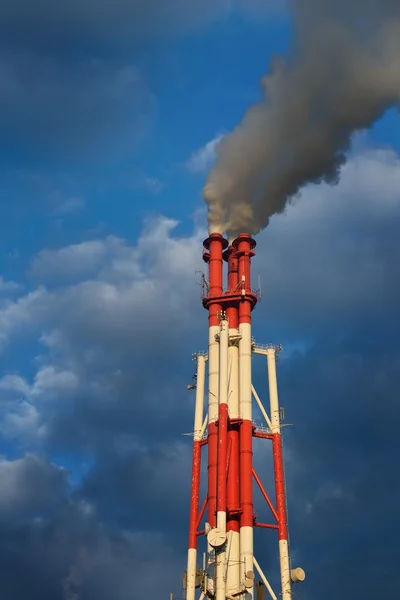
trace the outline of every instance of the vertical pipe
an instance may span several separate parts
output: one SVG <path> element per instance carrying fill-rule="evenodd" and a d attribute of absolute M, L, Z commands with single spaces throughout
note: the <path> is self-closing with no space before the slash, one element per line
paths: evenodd
<path fill-rule="evenodd" d="M 209 321 L 208 375 L 208 480 L 208 523 L 212 528 L 216 527 L 217 495 L 218 436 L 217 422 L 218 418 L 219 372 L 219 344 L 216 338 L 219 331 L 219 316 L 222 308 L 217 299 L 223 295 L 223 250 L 227 243 L 221 234 L 212 233 L 203 245 L 208 249 L 209 277 Z M 211 587 L 214 583 L 213 565 L 215 561 L 215 551 L 208 545 L 210 570 L 209 575 Z"/>
<path fill-rule="evenodd" d="M 190 505 L 189 537 L 188 548 L 187 575 L 186 600 L 195 600 L 196 565 L 197 561 L 197 537 L 196 533 L 199 508 L 200 478 L 201 470 L 201 435 L 203 419 L 204 405 L 205 377 L 205 369 L 206 357 L 202 355 L 196 356 L 197 364 L 196 396 L 195 407 L 194 432 L 192 467 L 191 500 Z"/>
<path fill-rule="evenodd" d="M 217 526 L 226 541 L 226 517 L 227 495 L 227 476 L 228 438 L 228 354 L 229 332 L 227 320 L 222 319 L 220 324 L 219 343 L 219 407 L 218 430 L 218 458 L 217 481 Z M 226 552 L 226 542 L 217 550 L 216 557 L 216 600 L 226 600 L 225 568 Z"/>
<path fill-rule="evenodd" d="M 287 527 L 286 497 L 284 475 L 279 408 L 276 369 L 276 351 L 273 347 L 267 350 L 267 359 L 270 403 L 271 419 L 273 439 L 273 456 L 275 483 L 276 499 L 276 509 L 278 516 L 278 531 L 280 563 L 282 594 L 282 600 L 291 600 L 292 596 L 290 570 L 290 564 Z"/>
<path fill-rule="evenodd" d="M 229 415 L 231 422 L 228 433 L 228 442 L 230 450 L 230 456 L 228 469 L 227 492 L 227 531 L 230 536 L 230 550 L 227 556 L 226 579 L 226 586 L 227 594 L 232 595 L 237 593 L 240 589 L 240 545 L 239 522 L 240 503 L 239 496 L 239 431 L 238 427 L 239 411 L 239 350 L 237 341 L 238 333 L 238 309 L 237 302 L 228 305 L 226 312 L 229 325 L 229 333 L 231 340 L 229 347 L 229 369 L 228 392 L 228 403 Z M 231 294 L 237 291 L 238 281 L 238 262 L 235 249 L 231 245 L 225 254 L 228 264 L 228 290 Z"/>
<path fill-rule="evenodd" d="M 209 350 L 208 354 L 209 374 L 208 410 L 209 414 L 208 435 L 208 521 L 211 527 L 216 527 L 217 477 L 218 433 L 217 429 L 218 411 L 219 376 L 219 345 L 216 337 L 219 331 L 219 314 L 222 306 L 216 302 L 210 305 L 209 312 Z M 206 242 L 209 250 L 209 298 L 217 298 L 223 295 L 222 277 L 223 263 L 222 253 L 225 240 L 220 234 L 211 234 Z"/>
<path fill-rule="evenodd" d="M 243 234 L 236 239 L 234 243 L 238 250 L 239 264 L 238 273 L 243 295 L 239 307 L 239 329 L 240 333 L 239 350 L 239 394 L 240 414 L 242 421 L 240 429 L 240 502 L 241 506 L 240 527 L 240 559 L 242 567 L 243 584 L 247 587 L 247 598 L 250 600 L 254 598 L 253 543 L 253 521 L 252 462 L 253 458 L 252 447 L 252 389 L 251 366 L 252 359 L 251 336 L 251 303 L 246 297 L 246 293 L 251 293 L 250 264 L 251 251 L 255 244 L 249 235 Z"/>

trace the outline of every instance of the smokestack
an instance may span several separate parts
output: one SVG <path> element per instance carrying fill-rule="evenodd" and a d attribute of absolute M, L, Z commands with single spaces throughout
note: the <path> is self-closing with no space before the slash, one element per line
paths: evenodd
<path fill-rule="evenodd" d="M 290 570 L 286 500 L 275 357 L 281 347 L 257 345 L 252 337 L 252 312 L 259 298 L 251 286 L 251 264 L 257 242 L 244 232 L 230 243 L 218 232 L 213 232 L 204 243 L 203 257 L 208 266 L 208 276 L 203 303 L 209 314 L 208 352 L 195 355 L 197 365 L 195 415 L 194 420 L 187 570 L 184 575 L 185 600 L 193 600 L 197 597 L 211 597 L 217 600 L 262 600 L 265 587 L 272 600 L 292 600 L 292 582 L 303 581 L 306 573 L 300 568 Z M 276 535 L 279 553 L 280 589 L 275 593 L 254 553 L 254 532 L 256 528 L 262 531 L 271 531 Z M 272 442 L 273 466 L 276 493 L 275 506 L 254 467 L 253 458 L 253 438 Z M 252 383 L 252 363 L 254 354 L 267 358 L 270 398 L 269 416 Z M 256 483 L 270 511 L 270 518 L 265 522 L 259 522 L 253 496 L 253 488 Z M 207 452 L 207 490 L 204 500 L 200 505 L 202 448 Z M 258 426 L 253 419 L 253 396 L 269 427 Z M 198 542 L 202 537 L 207 550 L 203 555 L 202 568 L 198 563 Z M 226 287 L 223 280 L 223 260 L 227 262 Z M 208 403 L 205 402 L 205 383 L 208 378 Z M 255 586 L 256 571 L 262 583 Z"/>
<path fill-rule="evenodd" d="M 271 216 L 282 211 L 305 184 L 312 182 L 337 182 L 350 145 L 352 133 L 369 128 L 386 110 L 400 103 L 400 0 L 317 0 L 293 0 L 290 4 L 293 15 L 293 37 L 287 57 L 274 60 L 268 74 L 261 79 L 262 100 L 248 110 L 242 121 L 231 134 L 222 139 L 217 147 L 217 160 L 209 175 L 203 194 L 209 210 L 209 229 L 213 232 L 226 232 L 231 240 L 243 231 L 253 235 L 267 226 Z"/>

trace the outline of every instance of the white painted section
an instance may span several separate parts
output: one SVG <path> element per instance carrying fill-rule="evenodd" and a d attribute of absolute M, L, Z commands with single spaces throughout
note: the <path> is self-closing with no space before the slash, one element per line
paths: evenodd
<path fill-rule="evenodd" d="M 249 572 L 253 573 L 253 527 L 246 526 L 240 528 L 240 555 L 242 571 L 242 576 L 243 580 L 241 584 L 246 585 L 246 576 Z M 246 589 L 246 600 L 254 599 L 254 585 Z"/>
<path fill-rule="evenodd" d="M 251 340 L 251 325 L 247 323 L 242 323 L 238 326 L 241 337 L 239 341 L 239 397 L 240 417 L 245 420 L 252 421 L 252 391 L 251 368 L 252 355 Z M 246 572 L 253 572 L 253 528 L 249 526 L 240 527 L 240 561 L 242 570 L 241 577 L 242 583 L 245 584 Z M 251 600 L 254 596 L 254 585 L 247 590 L 246 600 Z"/>
<path fill-rule="evenodd" d="M 195 600 L 195 583 L 196 575 L 197 553 L 197 549 L 188 549 L 187 576 L 186 600 Z"/>
<path fill-rule="evenodd" d="M 219 333 L 219 326 L 210 326 L 209 331 L 208 368 L 208 423 L 214 423 L 218 418 L 218 405 L 219 383 L 219 343 L 216 337 Z M 215 549 L 209 544 L 207 544 L 208 566 L 209 577 L 207 584 L 210 593 L 214 594 L 215 582 L 215 572 L 216 568 L 215 555 Z"/>
<path fill-rule="evenodd" d="M 206 357 L 202 355 L 197 355 L 197 367 L 196 390 L 195 412 L 194 425 L 194 441 L 200 441 L 202 437 L 203 424 L 204 404 L 205 382 L 205 373 Z"/>
<path fill-rule="evenodd" d="M 289 554 L 288 544 L 287 540 L 280 540 L 279 543 L 280 567 L 281 573 L 282 597 L 282 600 L 292 600 L 291 583 L 291 576 Z"/>
<path fill-rule="evenodd" d="M 227 595 L 237 593 L 240 589 L 241 574 L 240 563 L 240 532 L 230 531 L 228 535 L 230 536 L 228 545 L 226 561 L 226 587 Z M 228 402 L 229 414 L 231 418 L 239 418 L 239 349 L 237 343 L 232 343 L 229 347 L 229 365 Z M 238 339 L 238 329 L 230 329 L 229 332 L 230 337 Z"/>
<path fill-rule="evenodd" d="M 259 397 L 253 385 L 252 386 L 252 392 L 255 399 L 262 415 L 266 422 L 270 430 L 272 430 L 272 424 Z"/>
<path fill-rule="evenodd" d="M 229 325 L 227 320 L 223 319 L 220 324 L 219 339 L 219 405 L 228 405 L 228 360 L 229 354 L 228 350 L 229 342 Z M 216 600 L 226 600 L 226 577 L 225 573 L 226 567 L 226 544 L 217 551 L 216 570 Z M 225 542 L 226 540 L 226 510 L 217 512 L 217 528 L 225 534 Z"/>
<path fill-rule="evenodd" d="M 228 359 L 229 353 L 228 349 L 229 341 L 229 328 L 227 320 L 222 320 L 220 325 L 219 342 L 219 404 L 228 404 Z"/>
<path fill-rule="evenodd" d="M 218 529 L 226 534 L 226 512 L 224 511 L 218 511 L 217 514 L 217 527 Z"/>
<path fill-rule="evenodd" d="M 240 415 L 242 419 L 252 421 L 252 391 L 251 368 L 252 359 L 251 338 L 251 325 L 247 323 L 242 323 L 239 327 L 241 337 L 239 341 L 239 395 Z"/>
<path fill-rule="evenodd" d="M 272 599 L 273 600 L 277 600 L 277 597 L 274 592 L 271 586 L 261 568 L 255 557 L 253 557 L 253 559 L 254 565 L 261 579 L 268 591 Z"/>
<path fill-rule="evenodd" d="M 218 403 L 219 381 L 219 343 L 216 338 L 216 337 L 219 332 L 219 326 L 213 326 L 209 328 L 209 347 L 208 358 L 209 382 L 208 405 L 209 424 L 215 422 L 218 418 Z"/>
<path fill-rule="evenodd" d="M 215 561 L 216 565 L 215 572 L 215 600 L 226 600 L 226 594 L 225 571 L 225 559 L 226 555 L 225 551 L 218 551 L 218 549 L 215 553 Z"/>
<path fill-rule="evenodd" d="M 280 433 L 280 422 L 279 407 L 278 394 L 276 370 L 276 350 L 273 348 L 269 348 L 267 351 L 267 355 L 268 377 L 270 401 L 271 427 L 272 433 Z"/>
<path fill-rule="evenodd" d="M 228 400 L 229 414 L 231 418 L 239 418 L 239 349 L 237 344 L 231 344 L 229 347 L 229 369 Z M 237 338 L 238 334 L 238 329 L 230 329 L 229 332 L 230 337 Z"/>
<path fill-rule="evenodd" d="M 226 586 L 227 594 L 235 595 L 240 589 L 240 536 L 239 532 L 233 531 L 228 532 L 229 538 L 227 553 L 226 580 Z"/>

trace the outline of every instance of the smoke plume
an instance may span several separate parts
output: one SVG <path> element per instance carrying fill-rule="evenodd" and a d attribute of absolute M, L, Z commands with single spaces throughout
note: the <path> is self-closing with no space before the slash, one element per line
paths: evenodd
<path fill-rule="evenodd" d="M 271 216 L 282 211 L 304 184 L 312 182 L 337 182 L 353 133 L 368 128 L 388 109 L 400 104 L 400 0 L 292 0 L 292 7 L 294 32 L 292 43 L 286 58 L 275 58 L 269 72 L 261 81 L 262 100 L 248 110 L 242 121 L 231 134 L 222 139 L 217 149 L 217 159 L 210 173 L 203 192 L 209 211 L 209 231 L 227 232 L 231 236 L 244 232 L 255 234 L 267 225 Z"/>

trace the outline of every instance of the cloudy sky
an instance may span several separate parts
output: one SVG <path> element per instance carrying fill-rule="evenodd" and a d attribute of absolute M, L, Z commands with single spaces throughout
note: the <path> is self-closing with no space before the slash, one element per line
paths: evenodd
<path fill-rule="evenodd" d="M 248 105 L 259 98 L 259 81 L 273 54 L 285 52 L 290 35 L 290 19 L 276 2 L 256 0 L 132 0 L 85 0 L 3 0 L 0 4 L 0 441 L 0 591 L 5 600 L 136 600 L 180 596 L 180 578 L 185 562 L 190 470 L 190 438 L 181 435 L 192 428 L 193 396 L 185 390 L 193 374 L 192 352 L 206 348 L 207 320 L 199 300 L 198 273 L 207 223 L 200 192 L 218 140 L 239 121 Z M 400 294 L 398 267 L 400 256 L 400 151 L 398 115 L 388 114 L 371 130 L 356 137 L 338 186 L 309 185 L 283 215 L 276 216 L 259 238 L 254 271 L 262 280 L 263 298 L 254 316 L 254 334 L 259 342 L 284 344 L 279 366 L 280 396 L 289 425 L 284 431 L 293 558 L 308 572 L 302 591 L 302 600 L 370 599 L 392 595 L 398 579 L 400 478 L 399 474 Z M 265 364 L 255 363 L 255 380 L 261 397 L 266 394 Z M 261 537 L 257 543 L 274 581 L 275 549 L 265 551 Z M 268 453 L 257 447 L 257 457 L 268 481 Z"/>

